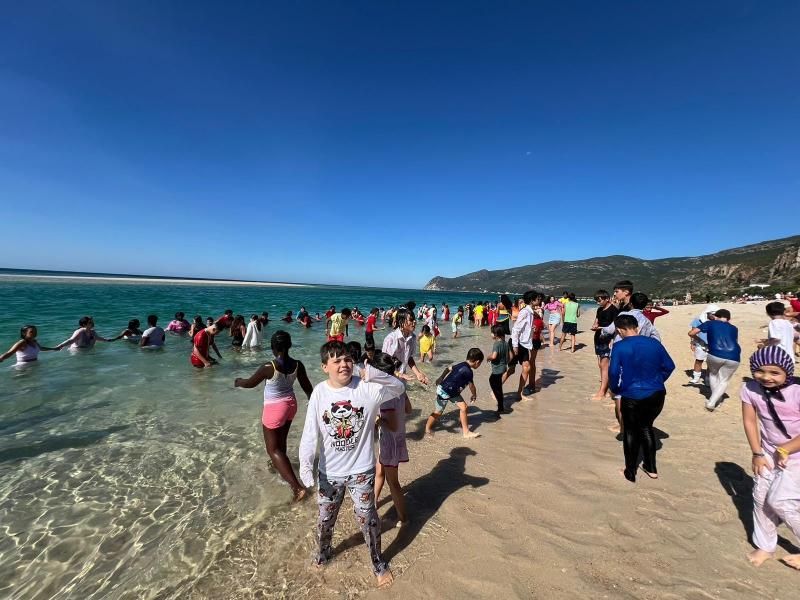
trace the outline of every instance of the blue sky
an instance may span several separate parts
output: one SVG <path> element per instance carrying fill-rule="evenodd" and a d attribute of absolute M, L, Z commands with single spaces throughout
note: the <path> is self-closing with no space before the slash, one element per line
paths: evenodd
<path fill-rule="evenodd" d="M 433 276 L 622 253 L 647 258 L 700 254 L 797 233 L 800 141 L 800 2 L 225 2 L 86 2 L 5 4 L 0 27 L 0 205 L 5 222 L 3 267 L 55 269 L 419 287 Z"/>

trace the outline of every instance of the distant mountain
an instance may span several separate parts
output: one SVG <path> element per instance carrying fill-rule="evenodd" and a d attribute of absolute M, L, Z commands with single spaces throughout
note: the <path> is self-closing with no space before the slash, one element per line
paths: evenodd
<path fill-rule="evenodd" d="M 520 293 L 528 289 L 556 292 L 568 290 L 582 296 L 590 296 L 598 289 L 610 289 L 617 280 L 630 279 L 637 289 L 657 297 L 683 297 L 687 291 L 696 294 L 732 292 L 748 288 L 752 284 L 768 284 L 796 288 L 800 283 L 800 235 L 732 249 L 705 256 L 670 258 L 648 260 L 618 255 L 574 261 L 555 261 L 495 271 L 482 270 L 453 278 L 433 277 L 423 289 L 429 290 Z"/>

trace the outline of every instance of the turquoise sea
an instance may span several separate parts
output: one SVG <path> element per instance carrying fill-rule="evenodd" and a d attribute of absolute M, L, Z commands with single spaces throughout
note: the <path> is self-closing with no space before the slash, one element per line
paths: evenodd
<path fill-rule="evenodd" d="M 190 339 L 171 335 L 164 351 L 148 352 L 124 341 L 100 343 L 91 352 L 42 352 L 39 362 L 16 368 L 13 357 L 0 366 L 0 597 L 17 599 L 180 598 L 198 577 L 212 569 L 226 545 L 254 523 L 279 523 L 288 510 L 289 491 L 268 468 L 260 429 L 261 389 L 235 390 L 232 384 L 235 377 L 246 376 L 271 357 L 269 351 L 240 352 L 231 348 L 226 337 L 217 338 L 224 358 L 218 367 L 201 371 L 189 366 Z M 295 356 L 307 363 L 313 384 L 322 379 L 316 353 L 325 336 L 323 323 L 309 330 L 277 321 L 281 314 L 305 305 L 312 314 L 331 306 L 385 307 L 410 301 L 456 305 L 479 299 L 481 295 L 404 290 L 321 287 L 272 287 L 22 278 L 6 270 L 0 278 L 0 347 L 5 351 L 17 338 L 21 324 L 37 324 L 40 344 L 52 346 L 70 337 L 82 315 L 93 315 L 100 336 L 116 337 L 132 319 L 156 313 L 164 326 L 179 309 L 188 315 L 219 316 L 227 307 L 246 316 L 266 310 L 275 320 L 267 327 L 266 339 L 281 326 L 292 332 Z M 290 454 L 295 457 L 304 415 L 302 407 L 290 436 Z M 351 327 L 351 338 L 363 341 L 363 329 Z M 385 332 L 375 334 L 379 343 Z"/>

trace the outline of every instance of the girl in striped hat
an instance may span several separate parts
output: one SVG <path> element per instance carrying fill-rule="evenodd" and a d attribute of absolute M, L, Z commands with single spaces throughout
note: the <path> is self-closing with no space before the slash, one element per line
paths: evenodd
<path fill-rule="evenodd" d="M 744 430 L 752 452 L 752 467 L 754 475 L 753 498 L 753 519 L 754 523 L 752 541 L 756 549 L 748 554 L 748 560 L 756 566 L 773 557 L 777 546 L 777 528 L 782 521 L 800 541 L 800 381 L 794 377 L 794 360 L 778 345 L 759 349 L 749 358 L 753 379 L 742 387 L 741 394 Z M 789 554 L 781 559 L 786 564 L 800 570 L 800 554 Z"/>

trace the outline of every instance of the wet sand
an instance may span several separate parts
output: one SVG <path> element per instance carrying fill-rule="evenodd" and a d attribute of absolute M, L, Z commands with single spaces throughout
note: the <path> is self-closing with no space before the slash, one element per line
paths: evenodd
<path fill-rule="evenodd" d="M 622 445 L 606 428 L 615 422 L 610 403 L 589 400 L 599 381 L 590 330 L 593 314 L 582 316 L 576 354 L 539 352 L 541 390 L 531 401 L 511 403 L 512 412 L 497 422 L 488 388 L 489 367 L 485 364 L 475 373 L 480 399 L 470 411 L 470 425 L 483 436 L 477 440 L 462 439 L 455 410 L 446 414 L 434 438 L 421 436 L 425 416 L 431 411 L 433 391 L 410 385 L 414 413 L 408 422 L 410 463 L 400 468 L 412 522 L 396 530 L 387 489 L 378 507 L 384 520 L 383 548 L 397 580 L 389 590 L 375 590 L 364 543 L 352 517 L 352 505 L 346 500 L 336 528 L 334 561 L 322 571 L 309 566 L 316 509 L 313 501 L 253 527 L 235 542 L 206 575 L 183 591 L 180 597 L 293 598 L 455 598 L 459 597 L 724 599 L 751 596 L 774 598 L 790 596 L 800 581 L 800 573 L 774 560 L 757 569 L 745 562 L 751 518 L 750 453 L 742 431 L 738 393 L 742 378 L 750 375 L 745 363 L 768 321 L 762 305 L 727 305 L 740 332 L 744 361 L 729 390 L 730 396 L 714 414 L 704 410 L 703 388 L 687 384 L 693 360 L 688 348 L 688 324 L 702 306 L 676 307 L 655 322 L 677 367 L 668 384 L 667 402 L 655 426 L 662 431 L 658 481 L 641 475 L 633 485 L 621 477 Z M 461 360 L 470 346 L 491 347 L 488 329 L 466 329 L 460 341 L 442 340 L 443 357 L 425 371 L 435 377 L 450 359 Z M 777 556 L 799 549 L 782 540 Z M 510 379 L 505 388 L 509 402 L 516 386 Z M 782 527 L 784 541 L 792 535 Z M 276 545 L 275 531 L 284 539 Z"/>

